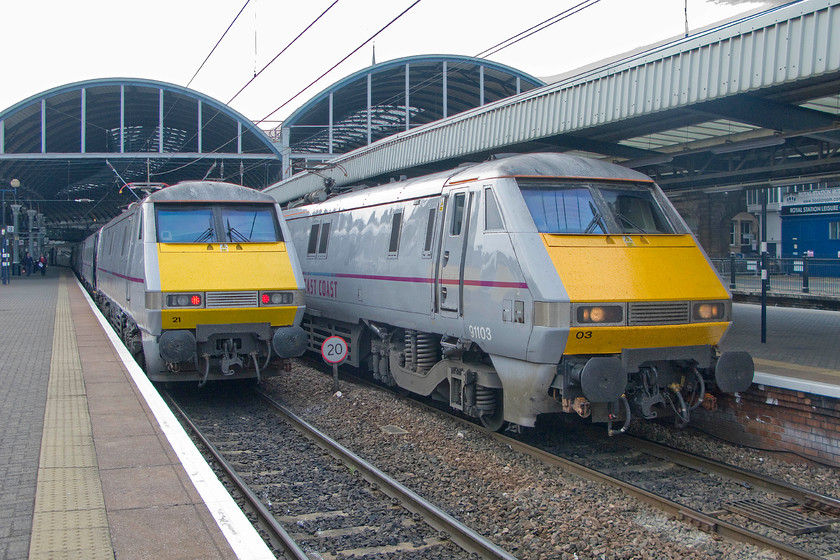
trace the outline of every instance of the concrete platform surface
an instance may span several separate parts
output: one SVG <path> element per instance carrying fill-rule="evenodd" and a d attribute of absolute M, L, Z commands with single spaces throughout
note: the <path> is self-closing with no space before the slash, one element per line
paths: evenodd
<path fill-rule="evenodd" d="M 47 276 L 15 277 L 9 285 L 0 286 L 0 375 L 6 390 L 0 393 L 0 415 L 13 420 L 6 425 L 0 440 L 0 559 L 82 558 L 87 559 L 194 559 L 275 558 L 214 474 L 157 393 L 67 269 L 51 268 Z"/>

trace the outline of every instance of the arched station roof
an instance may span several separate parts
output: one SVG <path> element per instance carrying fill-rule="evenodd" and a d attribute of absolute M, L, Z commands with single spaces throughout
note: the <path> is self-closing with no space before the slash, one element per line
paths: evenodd
<path fill-rule="evenodd" d="M 142 79 L 114 78 L 77 82 L 52 89 L 24 100 L 0 113 L 0 186 L 6 201 L 5 224 L 12 224 L 10 204 L 13 200 L 44 215 L 48 237 L 73 241 L 84 238 L 98 224 L 118 214 L 122 207 L 137 199 L 129 189 L 121 189 L 125 182 L 159 182 L 173 184 L 183 180 L 204 178 L 234 182 L 260 189 L 281 177 L 280 153 L 266 134 L 245 117 L 218 101 L 195 91 L 174 84 Z M 20 182 L 18 189 L 10 189 L 13 178 Z"/>
<path fill-rule="evenodd" d="M 477 58 L 453 55 L 425 55 L 402 58 L 372 65 L 337 82 L 315 96 L 286 119 L 280 127 L 283 149 L 297 165 L 295 169 L 285 168 L 286 175 L 299 171 L 302 161 L 319 161 L 336 154 L 342 154 L 400 132 L 409 130 L 544 85 L 541 80 L 508 66 Z"/>

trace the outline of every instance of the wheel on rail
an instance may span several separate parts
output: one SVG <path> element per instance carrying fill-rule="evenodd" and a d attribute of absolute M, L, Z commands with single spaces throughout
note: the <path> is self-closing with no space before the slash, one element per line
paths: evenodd
<path fill-rule="evenodd" d="M 481 423 L 488 430 L 496 432 L 501 431 L 505 425 L 503 401 L 503 394 L 501 390 L 495 389 L 484 389 L 487 401 L 486 405 L 481 408 L 487 411 L 479 416 Z M 493 403 L 492 409 L 488 404 Z"/>
<path fill-rule="evenodd" d="M 140 330 L 132 323 L 130 323 L 125 330 L 123 334 L 123 341 L 129 352 L 138 364 L 145 370 L 145 360 L 143 354 L 143 349 L 142 336 Z"/>

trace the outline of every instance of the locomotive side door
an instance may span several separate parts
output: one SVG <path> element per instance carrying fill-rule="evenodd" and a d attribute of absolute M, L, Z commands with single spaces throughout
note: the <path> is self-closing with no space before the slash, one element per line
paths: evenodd
<path fill-rule="evenodd" d="M 441 249 L 439 253 L 438 270 L 436 277 L 436 292 L 440 315 L 448 317 L 460 317 L 463 313 L 463 300 L 465 253 L 466 243 L 469 232 L 469 218 L 474 194 L 465 189 L 451 190 L 447 199 L 444 219 L 442 220 Z"/>

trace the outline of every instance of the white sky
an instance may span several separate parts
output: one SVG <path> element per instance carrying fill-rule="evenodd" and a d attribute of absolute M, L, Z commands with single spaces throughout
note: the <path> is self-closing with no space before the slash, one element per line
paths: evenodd
<path fill-rule="evenodd" d="M 153 79 L 185 87 L 246 0 L 0 0 L 0 54 L 0 111 L 31 96 L 68 83 L 97 78 L 123 77 Z M 538 77 L 556 75 L 641 46 L 685 34 L 685 0 L 602 0 L 596 4 L 489 58 Z M 375 39 L 376 62 L 412 55 L 453 54 L 472 56 L 575 5 L 582 0 L 423 0 Z M 262 120 L 412 4 L 414 0 L 339 0 L 336 6 L 229 105 L 251 120 Z M 190 87 L 225 103 L 330 4 L 332 0 L 252 0 Z M 686 0 L 690 31 L 781 0 Z M 324 88 L 371 63 L 370 43 L 271 118 L 280 121 Z"/>

